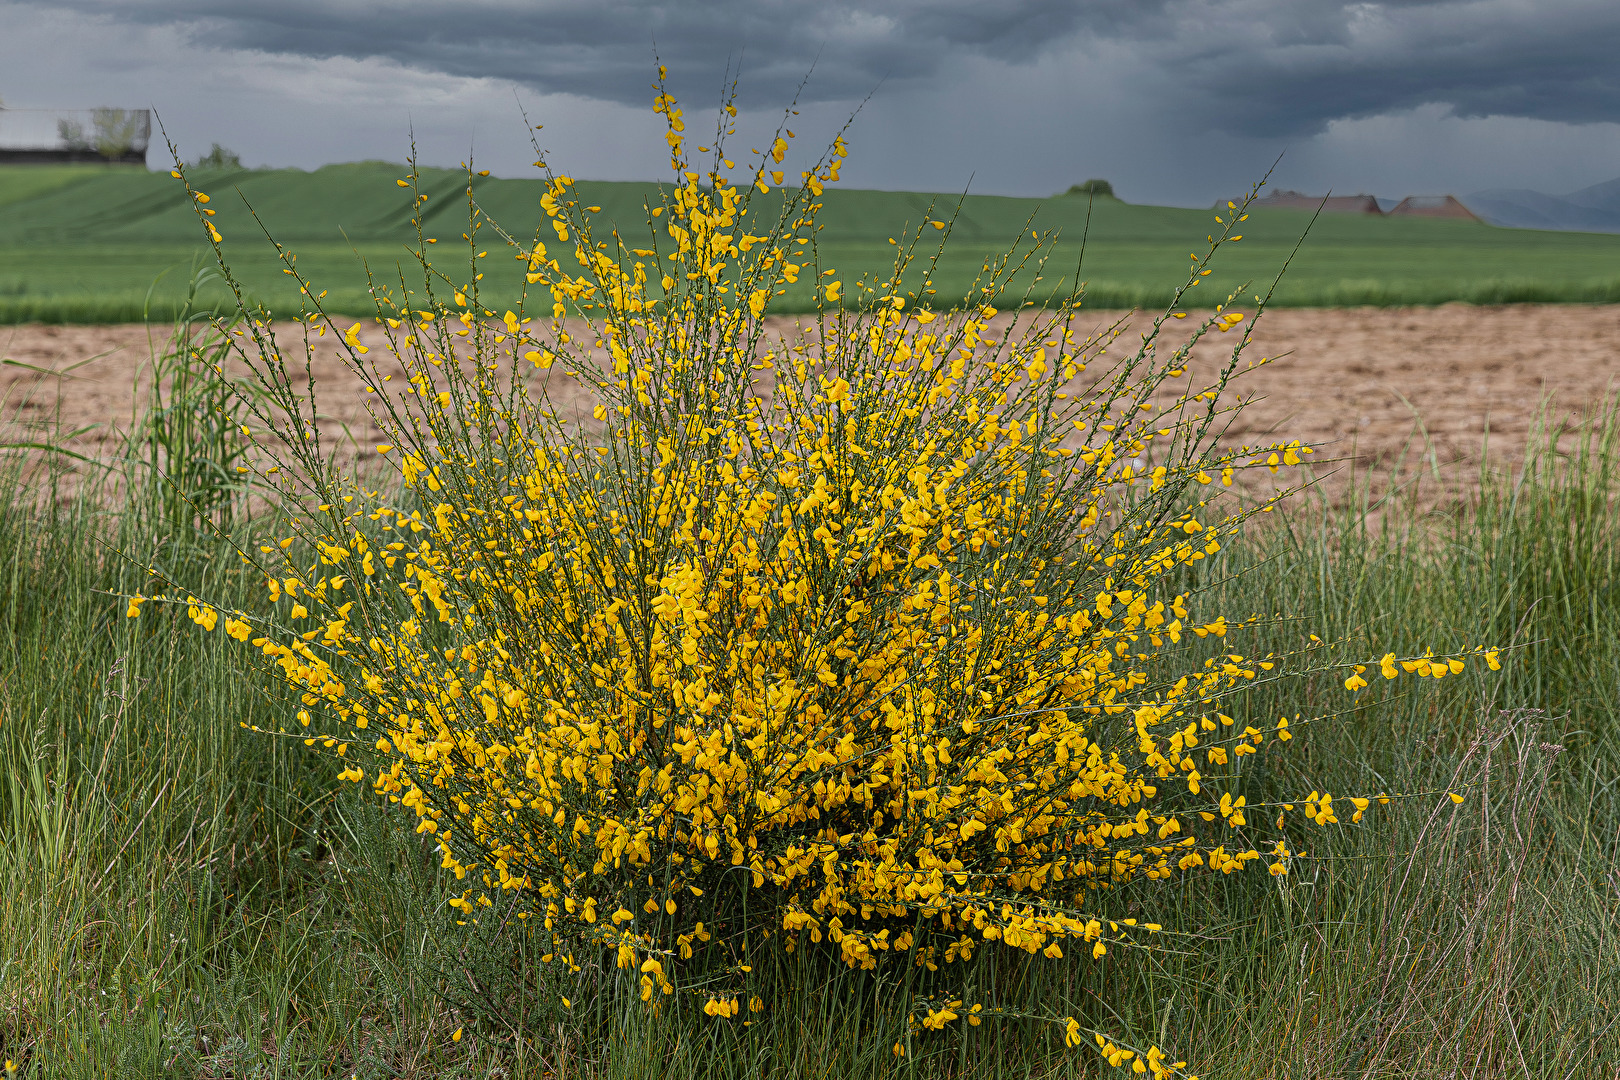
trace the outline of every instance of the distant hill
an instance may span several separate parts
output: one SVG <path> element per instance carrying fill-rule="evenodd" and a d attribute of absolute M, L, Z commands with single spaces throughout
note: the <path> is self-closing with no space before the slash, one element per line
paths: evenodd
<path fill-rule="evenodd" d="M 1613 180 L 1590 186 L 1565 197 L 1567 201 L 1583 207 L 1613 211 L 1620 211 L 1620 177 Z"/>
<path fill-rule="evenodd" d="M 1620 233 L 1620 177 L 1561 196 L 1554 196 L 1525 189 L 1495 189 L 1474 193 L 1464 200 L 1479 215 L 1492 224 L 1517 228 Z"/>

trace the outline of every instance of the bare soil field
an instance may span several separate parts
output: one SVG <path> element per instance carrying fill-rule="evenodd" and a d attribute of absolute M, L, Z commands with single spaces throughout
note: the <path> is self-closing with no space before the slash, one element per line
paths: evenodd
<path fill-rule="evenodd" d="M 1527 436 L 1544 412 L 1553 428 L 1569 428 L 1604 402 L 1620 376 L 1620 306 L 1537 305 L 1485 308 L 1454 304 L 1434 308 L 1274 309 L 1259 320 L 1249 358 L 1279 358 L 1238 380 L 1238 393 L 1249 401 L 1226 436 L 1232 444 L 1294 439 L 1319 448 L 1317 461 L 1332 461 L 1328 490 L 1341 490 L 1351 471 L 1386 475 L 1402 460 L 1408 476 L 1446 465 L 1437 493 L 1468 483 L 1489 439 L 1491 461 L 1506 466 L 1522 455 Z M 30 442 L 85 429 L 66 442 L 76 452 L 104 460 L 115 452 L 145 396 L 145 373 L 153 347 L 163 348 L 162 327 L 149 339 L 146 327 L 23 325 L 0 329 L 0 442 Z M 377 436 L 362 408 L 363 389 L 343 370 L 329 341 L 317 341 L 313 368 L 323 412 L 346 425 L 357 446 L 368 447 Z M 1212 371 L 1239 337 L 1235 333 L 1208 335 L 1195 351 L 1194 374 Z M 1125 312 L 1091 312 L 1097 326 L 1105 326 Z M 1151 316 L 1142 314 L 1120 344 L 1131 341 Z M 283 328 L 284 347 L 297 342 L 298 327 Z M 790 333 L 796 318 L 784 316 L 776 329 Z"/>

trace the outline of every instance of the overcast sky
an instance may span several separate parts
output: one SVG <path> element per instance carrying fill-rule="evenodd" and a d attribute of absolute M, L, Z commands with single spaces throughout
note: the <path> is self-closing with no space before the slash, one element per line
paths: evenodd
<path fill-rule="evenodd" d="M 0 2 L 0 97 L 8 107 L 153 106 L 188 159 L 220 141 L 250 164 L 309 167 L 368 158 L 403 160 L 413 131 L 424 163 L 455 165 L 471 152 L 498 175 L 522 176 L 531 160 L 519 102 L 558 166 L 582 178 L 654 179 L 668 166 L 650 105 L 655 49 L 696 132 L 714 112 L 728 68 L 740 75 L 741 143 L 755 145 L 799 91 L 798 143 L 818 150 L 864 98 L 869 99 L 851 129 L 848 186 L 1048 196 L 1088 177 L 1107 177 L 1127 201 L 1205 206 L 1257 179 L 1281 152 L 1275 186 L 1391 197 L 1521 186 L 1558 194 L 1620 176 L 1620 20 L 1617 0 L 1399 0 L 1383 4 L 1304 0 L 514 0 L 56 0 L 48 4 Z"/>

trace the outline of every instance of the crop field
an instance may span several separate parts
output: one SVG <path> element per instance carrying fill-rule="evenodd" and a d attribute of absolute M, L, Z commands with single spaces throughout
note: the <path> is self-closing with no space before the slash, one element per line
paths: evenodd
<path fill-rule="evenodd" d="M 1102 308 L 1164 305 L 1193 252 L 1207 247 L 1210 213 L 1071 196 L 1036 199 L 828 189 L 823 199 L 820 264 L 850 277 L 887 275 L 897 250 L 887 242 L 930 220 L 951 220 L 949 245 L 932 278 L 936 301 L 946 303 L 970 292 L 983 264 L 1031 228 L 1059 233 L 1044 269 L 1014 279 L 1040 298 L 1078 277 L 1088 283 L 1087 303 Z M 182 297 L 196 260 L 212 261 L 178 183 L 163 173 L 72 167 L 0 167 L 0 322 L 137 322 L 149 309 L 168 319 Z M 1290 306 L 1403 305 L 1443 303 L 1602 302 L 1620 300 L 1620 236 L 1502 229 L 1456 221 L 1322 215 L 1284 278 L 1274 302 Z M 356 316 L 371 313 L 366 266 L 383 286 L 418 280 L 408 199 L 395 184 L 405 168 L 384 163 L 360 163 L 316 170 L 240 171 L 194 177 L 213 196 L 227 256 L 253 300 L 290 315 L 298 301 L 265 237 L 265 231 L 299 255 L 299 267 L 323 283 L 328 310 Z M 1258 210 L 1200 290 L 1211 307 L 1232 290 L 1264 292 L 1307 228 L 1312 215 L 1297 210 Z M 474 178 L 475 197 L 490 219 L 527 244 L 541 220 L 542 181 Z M 468 218 L 464 174 L 423 168 L 418 183 L 426 197 L 422 229 L 443 248 L 462 244 Z M 578 193 L 636 245 L 647 232 L 644 204 L 657 190 L 649 184 L 580 181 Z M 516 307 L 522 279 L 501 261 L 506 244 L 486 229 L 477 248 L 489 277 L 485 306 Z M 807 280 L 775 300 L 773 310 L 796 312 L 814 308 Z M 917 250 L 924 257 L 934 252 L 943 234 L 927 229 Z M 769 222 L 782 203 L 777 195 L 760 201 L 757 212 Z"/>
<path fill-rule="evenodd" d="M 187 177 L 209 195 L 234 273 L 278 321 L 213 323 L 218 290 L 186 298 L 202 248 L 192 209 L 169 176 L 82 169 L 0 170 L 0 478 L 0 1052 L 7 1078 L 797 1080 L 1616 1078 L 1620 1060 L 1620 406 L 1614 395 L 1620 237 L 1518 232 L 1442 221 L 1319 219 L 1270 310 L 1213 308 L 1242 283 L 1275 277 L 1309 215 L 1257 212 L 1158 332 L 1151 313 L 1209 250 L 1212 212 L 1053 200 L 827 191 L 818 230 L 792 223 L 746 253 L 716 242 L 728 193 L 691 184 L 669 198 L 672 287 L 588 265 L 536 270 L 546 310 L 516 317 L 523 271 L 488 224 L 468 249 L 463 175 L 372 164 Z M 588 183 L 544 211 L 540 182 L 476 179 L 477 206 L 528 244 L 610 220 L 636 246 L 651 185 Z M 914 302 L 855 303 L 860 275 L 884 273 L 903 226 L 951 245 Z M 738 305 L 722 259 L 779 276 L 799 233 L 834 275 L 782 282 L 774 307 Z M 338 318 L 310 326 L 236 187 Z M 1055 291 L 1086 230 L 1086 308 L 1020 309 Z M 429 298 L 410 254 L 412 197 L 447 285 Z M 981 270 L 1035 228 L 1047 268 Z M 358 255 L 410 313 L 376 322 Z M 552 291 L 612 304 L 549 320 Z M 984 306 L 948 308 L 990 274 Z M 802 319 L 822 303 L 849 321 Z"/>

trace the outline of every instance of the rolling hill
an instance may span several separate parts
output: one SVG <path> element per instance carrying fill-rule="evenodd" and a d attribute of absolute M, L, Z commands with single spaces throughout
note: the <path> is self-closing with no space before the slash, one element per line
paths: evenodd
<path fill-rule="evenodd" d="M 183 295 L 193 268 L 212 261 L 178 183 L 164 173 L 92 167 L 0 167 L 0 321 L 125 321 L 149 312 L 166 318 Z M 896 249 L 887 240 L 930 217 L 954 219 L 949 244 L 932 277 L 940 301 L 969 292 L 984 260 L 1034 228 L 1058 230 L 1061 239 L 1044 272 L 1020 279 L 1039 296 L 1081 277 L 1094 307 L 1152 305 L 1165 302 L 1214 227 L 1210 211 L 1134 205 L 1110 198 L 1060 196 L 1047 199 L 850 190 L 828 189 L 818 241 L 824 265 L 851 275 L 886 273 Z M 1293 305 L 1492 303 L 1528 300 L 1620 301 L 1620 236 L 1493 228 L 1467 222 L 1323 215 L 1311 229 L 1276 293 L 1278 302 Z M 298 267 L 327 294 L 330 309 L 356 316 L 371 311 L 367 272 L 395 289 L 420 289 L 409 198 L 395 183 L 405 170 L 397 164 L 364 161 L 314 170 L 241 170 L 197 175 L 196 184 L 211 193 L 231 266 L 252 298 L 290 315 L 298 295 L 278 263 L 266 233 L 299 255 Z M 459 281 L 483 270 L 486 306 L 516 306 L 522 279 L 492 228 L 479 233 L 480 260 L 461 238 L 469 230 L 465 175 L 455 171 L 423 169 L 419 183 L 428 197 L 422 224 L 442 267 Z M 1246 297 L 1267 287 L 1309 226 L 1311 214 L 1288 209 L 1255 212 L 1242 242 L 1226 250 L 1197 294 L 1211 307 L 1239 287 Z M 527 239 L 541 220 L 539 181 L 475 177 L 473 188 L 479 206 L 514 237 Z M 659 197 L 656 184 L 579 181 L 578 192 L 628 237 L 647 233 L 644 203 Z M 781 310 L 807 310 L 812 301 L 807 287 L 780 299 Z M 765 218 L 781 195 L 772 195 L 757 210 Z"/>

